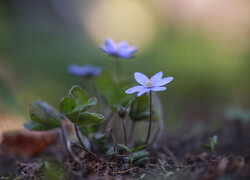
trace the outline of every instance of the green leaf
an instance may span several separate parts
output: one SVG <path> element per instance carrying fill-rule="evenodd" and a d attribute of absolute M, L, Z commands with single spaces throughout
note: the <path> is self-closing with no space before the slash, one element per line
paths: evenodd
<path fill-rule="evenodd" d="M 36 130 L 34 131 L 46 130 L 47 128 L 41 124 L 33 121 L 29 121 L 31 122 L 28 122 L 24 124 L 24 128 L 28 130 Z"/>
<path fill-rule="evenodd" d="M 118 146 L 124 150 L 125 150 L 130 153 L 132 153 L 132 152 L 129 148 L 128 146 L 122 144 L 118 144 Z"/>
<path fill-rule="evenodd" d="M 80 114 L 98 103 L 96 98 L 88 98 L 88 96 L 85 91 L 82 90 L 79 85 L 74 85 L 69 91 L 69 96 L 62 99 L 60 103 L 60 112 L 64 114 L 66 116 L 73 122 L 75 123 L 75 122 L 79 123 L 79 118 L 81 119 L 83 115 Z"/>
<path fill-rule="evenodd" d="M 130 106 L 130 111 L 129 115 L 133 121 L 138 121 L 143 120 L 149 117 L 150 112 L 149 109 L 149 99 L 147 95 L 143 95 L 139 97 L 135 97 L 131 103 Z"/>
<path fill-rule="evenodd" d="M 144 145 L 142 145 L 137 147 L 133 149 L 130 150 L 133 152 L 139 151 L 147 146 L 146 144 Z"/>
<path fill-rule="evenodd" d="M 72 87 L 69 92 L 69 94 L 75 101 L 77 105 L 84 104 L 86 104 L 88 101 L 88 97 L 87 93 L 83 90 L 82 90 L 80 86 L 76 85 L 72 86 Z"/>
<path fill-rule="evenodd" d="M 81 133 L 85 136 L 88 137 L 90 133 L 97 133 L 99 129 L 100 125 L 101 124 L 87 125 L 83 124 L 79 126 L 80 128 Z"/>
<path fill-rule="evenodd" d="M 81 86 L 75 85 L 70 89 L 69 93 L 70 97 L 74 100 L 76 105 L 74 109 L 73 108 L 73 112 L 79 111 L 80 112 L 86 111 L 87 110 L 93 106 L 97 104 L 97 99 L 95 98 L 88 98 L 88 96 L 85 91 L 80 88 L 80 87 Z"/>
<path fill-rule="evenodd" d="M 217 135 L 214 135 L 212 141 L 214 145 L 216 145 L 218 141 L 218 139 Z"/>
<path fill-rule="evenodd" d="M 133 160 L 133 161 L 137 161 L 139 159 L 146 157 L 148 157 L 149 153 L 147 152 L 149 151 L 143 150 L 135 152 L 132 154 Z"/>
<path fill-rule="evenodd" d="M 92 139 L 94 143 L 98 148 L 99 149 L 105 149 L 105 151 L 108 150 L 108 147 L 106 143 L 106 136 L 104 134 L 98 133 L 94 135 Z"/>
<path fill-rule="evenodd" d="M 133 163 L 135 167 L 136 166 L 140 166 L 144 165 L 148 162 L 149 158 L 148 157 L 144 157 L 144 158 L 139 159 Z"/>
<path fill-rule="evenodd" d="M 110 147 L 106 153 L 107 156 L 113 156 L 117 154 L 117 150 L 116 152 L 115 147 Z"/>
<path fill-rule="evenodd" d="M 210 150 L 211 146 L 211 145 L 204 143 L 202 143 L 203 146 L 209 148 Z"/>
<path fill-rule="evenodd" d="M 73 98 L 71 97 L 64 97 L 60 102 L 60 112 L 66 115 L 72 112 L 76 105 L 76 104 Z"/>
<path fill-rule="evenodd" d="M 117 111 L 119 107 L 128 107 L 128 105 L 130 101 L 132 96 L 128 96 L 125 92 L 125 90 L 129 88 L 127 82 L 122 82 L 118 83 L 114 80 L 112 75 L 108 72 L 103 72 L 102 75 L 97 78 L 96 81 L 98 88 L 100 91 L 104 99 L 112 109 L 112 110 L 116 112 Z"/>
<path fill-rule="evenodd" d="M 41 130 L 46 130 L 56 128 L 60 126 L 61 125 L 60 118 L 60 114 L 55 111 L 50 105 L 42 101 L 38 100 L 39 101 L 34 101 L 29 104 L 29 112 L 32 122 L 34 122 L 36 123 L 26 124 L 26 127 L 31 128 L 33 125 L 36 130 L 38 128 Z M 41 125 L 38 125 L 39 124 Z M 42 129 L 43 128 L 45 129 Z"/>
<path fill-rule="evenodd" d="M 84 112 L 80 113 L 78 117 L 73 119 L 71 119 L 71 121 L 78 125 L 89 125 L 100 124 L 104 122 L 104 116 L 100 114 L 96 113 L 87 112 Z"/>

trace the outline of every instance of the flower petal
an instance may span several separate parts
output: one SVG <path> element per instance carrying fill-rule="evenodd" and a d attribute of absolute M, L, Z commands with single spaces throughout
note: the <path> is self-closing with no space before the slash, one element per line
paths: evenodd
<path fill-rule="evenodd" d="M 167 87 L 154 87 L 149 89 L 152 91 L 163 91 L 167 90 Z"/>
<path fill-rule="evenodd" d="M 123 41 L 118 44 L 118 49 L 117 53 L 119 57 L 126 59 L 130 58 L 131 56 L 128 50 L 129 47 L 127 42 Z"/>
<path fill-rule="evenodd" d="M 106 48 L 109 53 L 115 53 L 116 49 L 116 45 L 112 38 L 107 38 L 105 42 Z"/>
<path fill-rule="evenodd" d="M 135 80 L 140 84 L 144 86 L 146 86 L 146 84 L 149 80 L 147 76 L 142 73 L 138 72 L 135 72 L 134 75 Z"/>
<path fill-rule="evenodd" d="M 155 83 L 156 84 L 162 79 L 163 73 L 162 71 L 159 72 L 155 74 L 155 75 L 150 78 L 154 86 Z"/>
<path fill-rule="evenodd" d="M 147 88 L 143 88 L 145 89 L 140 90 L 138 94 L 137 95 L 138 97 L 150 91 L 151 90 Z"/>
<path fill-rule="evenodd" d="M 164 78 L 154 84 L 156 86 L 161 86 L 165 85 L 169 83 L 173 80 L 173 77 L 167 77 L 165 78 Z"/>
<path fill-rule="evenodd" d="M 121 41 L 121 42 L 117 44 L 118 49 L 121 50 L 127 50 L 129 47 L 128 43 L 125 41 Z"/>
<path fill-rule="evenodd" d="M 134 54 L 137 50 L 138 49 L 134 46 L 130 47 L 129 46 L 128 50 L 127 50 L 130 55 Z"/>
<path fill-rule="evenodd" d="M 125 91 L 125 93 L 130 94 L 137 92 L 145 88 L 144 86 L 135 86 Z"/>
<path fill-rule="evenodd" d="M 102 45 L 100 47 L 101 50 L 107 53 L 108 53 L 106 46 Z"/>

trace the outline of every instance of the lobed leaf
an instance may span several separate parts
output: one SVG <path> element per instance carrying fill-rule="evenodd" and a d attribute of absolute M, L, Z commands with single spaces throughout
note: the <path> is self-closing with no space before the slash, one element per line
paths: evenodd
<path fill-rule="evenodd" d="M 55 111 L 50 105 L 42 101 L 38 100 L 39 101 L 34 101 L 29 104 L 29 111 L 30 117 L 32 121 L 28 123 L 25 124 L 25 128 L 32 130 L 47 130 L 59 127 L 61 125 L 60 118 L 60 114 Z"/>
<path fill-rule="evenodd" d="M 77 118 L 75 118 L 71 119 L 72 122 L 78 125 L 91 125 L 100 124 L 104 122 L 104 116 L 100 114 L 96 113 L 86 112 L 82 112 L 82 114 L 81 112 Z"/>

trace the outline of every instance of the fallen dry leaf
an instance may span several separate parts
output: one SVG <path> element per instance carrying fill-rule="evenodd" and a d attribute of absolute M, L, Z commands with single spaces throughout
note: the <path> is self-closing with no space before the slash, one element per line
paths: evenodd
<path fill-rule="evenodd" d="M 54 130 L 44 131 L 30 131 L 26 130 L 18 132 L 8 132 L 4 134 L 3 133 L 3 138 L 2 142 L 0 146 L 0 153 L 3 154 L 14 155 L 24 157 L 31 157 L 36 155 L 42 152 L 48 147 L 56 142 L 56 141 L 59 137 L 60 133 L 60 129 L 52 129 Z"/>

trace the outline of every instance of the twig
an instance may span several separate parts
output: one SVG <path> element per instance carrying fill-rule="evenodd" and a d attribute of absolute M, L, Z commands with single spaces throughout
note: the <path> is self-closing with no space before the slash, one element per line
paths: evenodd
<path fill-rule="evenodd" d="M 81 147 L 79 147 L 88 153 L 96 157 L 97 159 L 97 155 L 87 149 L 84 144 L 82 140 L 81 135 L 79 131 L 79 127 L 78 126 L 74 124 L 76 135 L 80 144 L 81 144 Z M 79 144 L 73 143 L 77 145 Z"/>
<path fill-rule="evenodd" d="M 169 155 L 172 160 L 176 163 L 177 161 L 173 153 L 166 147 L 164 147 L 164 152 L 168 155 Z"/>
<path fill-rule="evenodd" d="M 85 147 L 76 143 L 72 143 L 79 148 L 81 148 L 82 149 L 96 158 L 97 158 L 97 155 L 94 153 L 90 151 Z"/>
<path fill-rule="evenodd" d="M 139 167 L 138 168 L 139 170 L 149 174 L 152 175 L 156 175 L 152 173 L 143 169 Z"/>
<path fill-rule="evenodd" d="M 123 171 L 113 172 L 110 173 L 112 174 L 124 174 L 139 168 L 140 167 L 134 167 Z"/>

